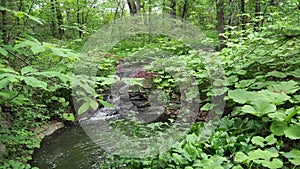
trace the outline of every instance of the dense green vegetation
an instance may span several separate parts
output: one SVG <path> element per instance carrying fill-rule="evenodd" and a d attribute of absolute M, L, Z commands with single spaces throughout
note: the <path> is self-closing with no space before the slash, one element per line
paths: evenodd
<path fill-rule="evenodd" d="M 104 94 L 113 82 L 112 76 L 117 70 L 117 65 L 130 61 L 136 54 L 145 50 L 164 50 L 173 54 L 177 59 L 171 58 L 177 64 L 186 64 L 189 68 L 189 74 L 193 76 L 197 82 L 201 98 L 199 114 L 211 110 L 211 97 L 225 95 L 226 104 L 223 116 L 215 132 L 208 138 L 202 141 L 200 133 L 204 125 L 204 121 L 195 123 L 183 140 L 169 151 L 151 158 L 138 159 L 118 156 L 108 154 L 100 168 L 183 168 L 187 169 L 198 168 L 300 168 L 300 162 L 300 33 L 300 3 L 296 0 L 203 0 L 165 1 L 123 0 L 101 2 L 94 0 L 41 0 L 31 1 L 21 0 L 15 1 L 1 0 L 0 10 L 1 14 L 0 77 L 0 168 L 31 168 L 28 163 L 35 149 L 39 147 L 40 140 L 34 137 L 37 133 L 36 128 L 52 121 L 76 121 L 77 113 L 73 110 L 72 91 L 75 63 L 80 58 L 79 53 L 88 38 L 101 27 L 116 19 L 139 13 L 155 13 L 170 14 L 179 18 L 188 20 L 201 29 L 215 48 L 214 57 L 218 58 L 226 75 L 220 80 L 214 81 L 214 85 L 220 86 L 220 90 L 212 90 L 209 73 L 202 58 L 193 50 L 178 40 L 162 35 L 135 35 L 120 42 L 103 57 L 98 67 L 98 80 L 95 87 L 98 102 L 87 101 L 82 98 L 79 107 L 79 114 L 106 104 Z M 180 92 L 173 78 L 166 72 L 156 67 L 154 62 L 148 69 L 156 73 L 156 77 L 147 79 L 153 89 L 160 89 L 165 91 L 164 99 L 168 102 L 176 100 Z M 135 121 L 130 122 L 121 120 L 111 124 L 116 126 L 125 125 L 129 126 L 124 133 L 131 133 L 132 137 L 148 136 L 164 130 L 160 125 L 170 125 L 162 122 L 144 125 Z M 87 83 L 85 88 L 88 93 L 91 86 Z"/>

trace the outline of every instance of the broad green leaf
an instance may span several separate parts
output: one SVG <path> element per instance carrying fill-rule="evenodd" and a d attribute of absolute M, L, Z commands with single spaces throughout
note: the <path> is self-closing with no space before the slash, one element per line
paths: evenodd
<path fill-rule="evenodd" d="M 198 138 L 195 133 L 191 134 L 190 134 L 186 136 L 187 143 L 188 142 L 189 142 L 193 144 L 197 142 Z"/>
<path fill-rule="evenodd" d="M 287 115 L 285 111 L 281 110 L 277 110 L 277 111 L 273 113 L 269 113 L 268 116 L 269 117 L 274 121 L 284 121 Z"/>
<path fill-rule="evenodd" d="M 9 67 L 5 68 L 6 67 L 0 67 L 0 73 L 11 73 L 18 74 L 13 68 Z"/>
<path fill-rule="evenodd" d="M 238 89 L 234 90 L 229 90 L 228 93 L 228 98 L 229 98 L 238 103 L 243 104 L 250 101 L 254 98 L 256 98 L 257 93 L 256 95 L 254 92 L 250 92 L 243 89 Z"/>
<path fill-rule="evenodd" d="M 154 78 L 153 81 L 154 83 L 158 83 L 162 82 L 162 78 L 156 77 L 158 78 Z"/>
<path fill-rule="evenodd" d="M 289 161 L 293 164 L 297 166 L 299 166 L 300 164 L 300 150 L 294 149 L 293 149 L 289 152 L 287 152 L 282 155 L 287 158 L 288 158 Z"/>
<path fill-rule="evenodd" d="M 32 52 L 35 54 L 37 54 L 45 51 L 45 47 L 37 43 L 38 44 L 33 45 L 31 48 Z"/>
<path fill-rule="evenodd" d="M 94 100 L 90 100 L 90 108 L 91 106 L 93 110 L 96 110 L 98 107 L 98 103 Z"/>
<path fill-rule="evenodd" d="M 39 75 L 47 77 L 56 77 L 61 75 L 60 72 L 54 71 L 50 71 L 52 70 L 48 71 L 38 72 L 34 73 L 35 75 Z"/>
<path fill-rule="evenodd" d="M 207 103 L 201 107 L 201 111 L 206 111 L 210 110 L 212 106 L 211 103 Z"/>
<path fill-rule="evenodd" d="M 172 153 L 172 158 L 173 156 L 174 160 L 180 163 L 185 163 L 183 162 L 188 161 L 180 155 L 176 153 Z"/>
<path fill-rule="evenodd" d="M 258 150 L 250 151 L 248 154 L 249 158 L 253 160 L 253 161 L 258 160 L 270 161 L 272 159 L 270 158 L 277 157 L 279 156 L 278 152 L 273 152 L 266 150 L 256 149 Z"/>
<path fill-rule="evenodd" d="M 278 105 L 282 104 L 286 101 L 290 99 L 290 96 L 286 95 L 288 94 L 282 93 L 276 93 L 272 91 L 266 90 L 261 90 L 263 91 L 259 91 L 258 93 L 260 97 L 260 98 L 264 98 L 268 99 L 273 103 L 276 105 Z"/>
<path fill-rule="evenodd" d="M 23 67 L 21 70 L 21 74 L 24 75 L 29 73 L 33 73 L 37 72 L 37 69 L 36 69 L 31 66 L 25 66 L 27 67 Z"/>
<path fill-rule="evenodd" d="M 297 78 L 300 78 L 300 69 L 296 69 L 295 71 L 288 73 L 291 75 Z"/>
<path fill-rule="evenodd" d="M 300 103 L 300 95 L 294 95 L 293 102 L 296 103 Z"/>
<path fill-rule="evenodd" d="M 292 125 L 288 127 L 284 132 L 285 136 L 293 140 L 300 139 L 300 126 L 298 125 Z"/>
<path fill-rule="evenodd" d="M 232 76 L 231 76 L 225 79 L 225 86 L 229 86 L 232 85 L 238 81 L 238 77 L 234 75 Z"/>
<path fill-rule="evenodd" d="M 259 147 L 263 147 L 266 145 L 264 143 L 265 139 L 264 138 L 259 136 L 256 136 L 252 138 L 251 141 L 252 143 L 261 146 Z"/>
<path fill-rule="evenodd" d="M 256 99 L 252 103 L 251 102 L 252 106 L 248 105 L 246 105 L 242 107 L 242 111 L 246 113 L 252 114 L 256 116 L 260 117 L 271 112 L 277 111 L 276 110 L 276 106 L 273 104 L 267 99 Z"/>
<path fill-rule="evenodd" d="M 184 147 L 183 150 L 183 151 L 182 155 L 187 159 L 190 161 L 192 161 L 196 159 L 197 158 L 197 154 L 196 149 L 192 144 L 193 143 L 187 142 Z"/>
<path fill-rule="evenodd" d="M 300 88 L 296 81 L 291 80 L 287 82 L 281 82 L 277 84 L 272 85 L 268 87 L 269 90 L 274 91 L 279 93 L 284 92 L 282 93 L 292 94 L 299 90 Z"/>
<path fill-rule="evenodd" d="M 272 134 L 268 136 L 265 138 L 265 140 L 269 146 L 270 145 L 274 144 L 278 141 L 277 140 L 274 136 L 274 134 Z"/>
<path fill-rule="evenodd" d="M 5 79 L 1 79 L 0 82 L 0 89 L 2 89 L 6 87 L 10 84 L 12 83 L 6 78 Z"/>
<path fill-rule="evenodd" d="M 1 47 L 0 48 L 0 54 L 4 56 L 7 56 L 8 53 L 7 50 Z"/>
<path fill-rule="evenodd" d="M 90 95 L 94 97 L 96 94 L 95 89 L 89 85 L 89 84 L 85 82 L 86 83 L 81 83 L 80 81 L 79 85 Z"/>
<path fill-rule="evenodd" d="M 221 88 L 213 88 L 212 90 L 213 96 L 219 96 L 227 92 L 228 90 L 228 88 L 227 87 L 223 87 Z M 197 93 L 196 91 L 195 93 Z"/>
<path fill-rule="evenodd" d="M 234 161 L 239 162 L 247 162 L 247 161 L 249 158 L 247 155 L 242 152 L 237 152 L 234 158 Z"/>
<path fill-rule="evenodd" d="M 142 78 L 123 78 L 122 81 L 128 85 L 130 86 L 137 85 L 142 86 L 144 85 L 140 82 L 144 79 Z"/>
<path fill-rule="evenodd" d="M 78 115 L 80 115 L 84 113 L 89 109 L 90 105 L 90 103 L 88 102 L 86 102 L 82 104 L 78 110 Z"/>
<path fill-rule="evenodd" d="M 281 78 L 285 78 L 287 76 L 286 73 L 278 72 L 280 71 L 271 71 L 273 72 L 269 72 L 267 75 L 267 76 L 271 76 Z"/>
<path fill-rule="evenodd" d="M 270 127 L 271 132 L 277 136 L 281 136 L 284 135 L 284 131 L 288 128 L 288 124 L 286 122 L 282 121 L 276 121 L 272 122 L 272 123 Z"/>
<path fill-rule="evenodd" d="M 251 79 L 249 80 L 242 80 L 235 84 L 235 87 L 238 88 L 245 88 L 255 83 L 256 80 L 255 79 Z"/>
<path fill-rule="evenodd" d="M 37 79 L 34 77 L 24 77 L 23 79 L 27 85 L 29 85 L 33 87 L 40 87 L 46 90 L 47 88 L 47 83 L 43 81 L 41 81 Z"/>
<path fill-rule="evenodd" d="M 69 114 L 67 113 L 63 113 L 63 117 L 65 120 L 74 122 L 75 121 L 75 117 L 73 113 Z"/>
<path fill-rule="evenodd" d="M 270 169 L 275 169 L 284 167 L 283 166 L 283 162 L 281 160 L 277 158 L 274 158 L 270 161 L 265 161 L 261 163 L 264 167 L 266 167 Z"/>
<path fill-rule="evenodd" d="M 100 82 L 100 84 L 104 86 L 106 85 L 110 85 L 116 83 L 120 81 L 120 77 L 116 75 L 111 75 L 107 77 L 97 77 L 94 79 L 98 82 Z"/>
<path fill-rule="evenodd" d="M 267 86 L 269 85 L 265 82 L 259 81 L 260 82 L 255 82 L 255 83 L 251 85 L 251 89 L 261 89 L 266 87 Z"/>
<path fill-rule="evenodd" d="M 52 46 L 51 50 L 53 53 L 57 55 L 62 57 L 66 57 L 70 59 L 73 59 L 77 57 L 78 56 L 71 51 L 73 50 L 68 49 L 53 47 Z"/>
<path fill-rule="evenodd" d="M 14 48 L 15 49 L 26 47 L 30 47 L 36 45 L 37 42 L 33 42 L 29 40 L 24 40 L 26 41 L 23 41 L 15 45 Z"/>

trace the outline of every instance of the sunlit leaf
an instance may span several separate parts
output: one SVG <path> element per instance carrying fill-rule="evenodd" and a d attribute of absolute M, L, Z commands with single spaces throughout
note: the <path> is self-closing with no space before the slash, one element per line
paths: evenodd
<path fill-rule="evenodd" d="M 288 158 L 289 161 L 293 164 L 297 166 L 299 166 L 300 164 L 300 150 L 294 149 L 293 149 L 289 152 L 287 152 L 283 154 L 284 156 L 284 157 Z"/>
<path fill-rule="evenodd" d="M 284 132 L 285 136 L 293 140 L 298 139 L 300 139 L 300 126 L 298 125 L 292 125 L 288 127 Z"/>
<path fill-rule="evenodd" d="M 7 56 L 8 53 L 7 50 L 1 47 L 0 48 L 0 54 L 4 56 Z"/>
<path fill-rule="evenodd" d="M 269 113 L 272 112 L 276 111 L 276 106 L 269 101 L 271 100 L 265 99 L 257 99 L 252 102 L 251 103 L 251 107 L 250 105 L 246 105 L 242 107 L 242 111 L 246 113 L 252 114 L 259 117 Z"/>
<path fill-rule="evenodd" d="M 280 136 L 284 135 L 284 131 L 288 128 L 288 124 L 286 122 L 282 121 L 274 121 L 271 125 L 270 129 L 272 133 L 276 135 L 276 136 Z"/>
<path fill-rule="evenodd" d="M 46 90 L 47 88 L 47 83 L 43 81 L 41 81 L 37 79 L 34 77 L 24 77 L 24 79 L 23 79 L 27 85 L 29 85 L 33 87 L 40 87 Z"/>
<path fill-rule="evenodd" d="M 37 69 L 36 69 L 31 66 L 25 66 L 27 67 L 23 67 L 21 70 L 22 75 L 28 74 L 29 73 L 33 73 L 37 72 Z"/>

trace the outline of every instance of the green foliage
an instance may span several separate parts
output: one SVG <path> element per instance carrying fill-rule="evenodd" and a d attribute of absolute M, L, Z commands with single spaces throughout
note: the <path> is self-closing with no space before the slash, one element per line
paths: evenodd
<path fill-rule="evenodd" d="M 0 167 L 2 169 L 39 169 L 36 167 L 31 167 L 30 164 L 24 164 L 20 162 L 12 161 L 14 160 L 9 160 L 7 164 L 6 162 L 3 166 Z"/>
<path fill-rule="evenodd" d="M 197 81 L 201 97 L 202 111 L 210 109 L 210 96 L 221 94 L 228 90 L 227 103 L 225 109 L 228 117 L 223 118 L 214 134 L 205 141 L 200 141 L 198 134 L 202 127 L 201 123 L 196 123 L 184 140 L 165 153 L 149 159 L 133 159 L 114 156 L 112 161 L 106 161 L 101 167 L 117 167 L 125 166 L 129 168 L 244 168 L 296 168 L 300 166 L 297 156 L 299 152 L 299 112 L 299 49 L 299 27 L 292 25 L 295 20 L 295 16 L 299 16 L 299 11 L 295 9 L 286 16 L 281 18 L 282 14 L 274 5 L 274 12 L 264 18 L 268 22 L 256 32 L 251 28 L 254 22 L 264 22 L 260 18 L 248 13 L 243 15 L 249 17 L 252 22 L 246 25 L 247 30 L 239 30 L 239 27 L 233 27 L 223 35 L 227 37 L 227 47 L 218 53 L 226 73 L 224 79 L 216 81 L 213 84 L 227 87 L 218 92 L 211 89 L 209 74 L 201 57 L 187 47 L 172 40 L 167 42 L 165 37 L 152 38 L 153 42 L 141 48 L 130 47 L 128 52 L 122 52 L 122 56 L 130 56 L 134 53 L 147 49 L 163 49 L 177 56 L 172 62 L 187 65 L 189 72 Z M 149 68 L 158 74 L 151 82 L 154 86 L 172 94 L 177 94 L 176 83 L 178 79 L 160 67 L 161 62 L 158 58 Z M 290 1 L 283 5 L 285 9 L 294 9 L 296 1 Z M 198 16 L 198 12 L 192 12 L 190 18 Z"/>
<path fill-rule="evenodd" d="M 0 117 L 1 123 L 5 122 L 6 126 L 1 124 L 0 134 L 1 132 L 0 142 L 5 145 L 7 153 L 1 157 L 0 162 L 4 164 L 2 167 L 7 168 L 32 168 L 28 165 L 22 164 L 32 159 L 34 149 L 39 148 L 40 144 L 40 140 L 35 136 L 39 133 L 33 132 L 34 128 L 41 126 L 53 119 L 64 118 L 63 113 L 70 105 L 71 98 L 63 92 L 71 90 L 72 65 L 77 58 L 77 55 L 69 49 L 62 48 L 57 45 L 39 41 L 28 35 L 24 35 L 24 38 L 19 38 L 15 44 L 2 45 L 0 59 L 0 79 L 1 83 L 0 102 Z M 66 120 L 74 120 L 74 118 L 67 117 Z"/>
<path fill-rule="evenodd" d="M 300 148 L 298 144 L 300 137 L 300 82 L 300 67 L 299 50 L 300 46 L 299 5 L 298 0 L 276 1 L 260 1 L 261 12 L 256 12 L 256 3 L 246 1 L 244 14 L 239 1 L 232 1 L 224 4 L 225 23 L 226 32 L 220 35 L 225 38 L 226 47 L 215 54 L 225 70 L 225 76 L 212 81 L 210 70 L 216 67 L 207 63 L 202 56 L 211 57 L 210 52 L 194 51 L 180 41 L 161 35 L 138 34 L 125 39 L 113 47 L 99 62 L 97 76 L 93 80 L 78 76 L 73 82 L 73 66 L 78 57 L 75 51 L 80 51 L 87 37 L 102 25 L 127 14 L 122 3 L 118 4 L 113 1 L 98 2 L 92 1 L 56 0 L 55 3 L 45 3 L 45 1 L 4 1 L 0 7 L 1 14 L 0 77 L 0 143 L 6 145 L 7 153 L 0 156 L 1 168 L 30 168 L 26 161 L 30 160 L 34 149 L 39 147 L 40 141 L 34 138 L 35 134 L 32 129 L 54 119 L 76 121 L 76 113 L 68 110 L 72 106 L 71 87 L 79 87 L 83 89 L 82 93 L 77 93 L 79 106 L 78 115 L 91 109 L 95 110 L 101 106 L 114 106 L 104 100 L 103 95 L 113 83 L 121 80 L 115 74 L 117 65 L 123 62 L 135 60 L 143 61 L 154 56 L 158 57 L 146 69 L 155 72 L 155 77 L 150 79 L 122 79 L 124 83 L 142 89 L 146 82 L 152 83 L 151 89 L 160 89 L 162 99 L 168 103 L 180 97 L 179 84 L 187 81 L 190 74 L 199 88 L 201 111 L 208 111 L 214 106 L 211 102 L 212 97 L 229 93 L 226 97 L 225 113 L 218 127 L 212 135 L 204 140 L 199 134 L 205 124 L 199 122 L 192 125 L 191 130 L 181 142 L 168 151 L 152 158 L 136 159 L 109 155 L 100 168 L 235 168 L 296 168 L 300 166 Z M 218 36 L 215 31 L 217 6 L 214 1 L 205 0 L 197 1 L 177 1 L 175 7 L 175 15 L 185 18 L 206 31 L 208 38 L 204 40 L 217 46 Z M 147 137 L 164 131 L 169 124 L 163 123 L 152 123 L 145 125 L 133 120 L 121 120 L 111 124 L 122 133 L 136 137 Z M 171 1 L 142 1 L 143 8 L 139 12 L 143 13 L 156 10 L 164 14 L 174 13 Z M 181 77 L 175 75 L 176 65 L 186 66 Z M 195 99 L 195 93 L 191 90 L 186 97 Z M 185 14 L 182 10 L 186 4 L 188 8 Z M 211 83 L 221 88 L 213 89 Z M 241 25 L 244 18 L 246 23 Z M 124 126 L 130 126 L 123 130 Z"/>

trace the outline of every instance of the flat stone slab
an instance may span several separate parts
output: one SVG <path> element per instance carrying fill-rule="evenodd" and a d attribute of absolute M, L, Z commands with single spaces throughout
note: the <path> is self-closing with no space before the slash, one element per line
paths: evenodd
<path fill-rule="evenodd" d="M 39 133 L 35 136 L 37 137 L 35 138 L 44 139 L 45 136 L 48 136 L 52 134 L 59 129 L 63 128 L 65 126 L 63 122 L 56 122 L 54 123 L 53 123 L 46 125 L 42 127 L 37 127 L 39 128 L 33 129 L 35 130 L 33 131 Z"/>

